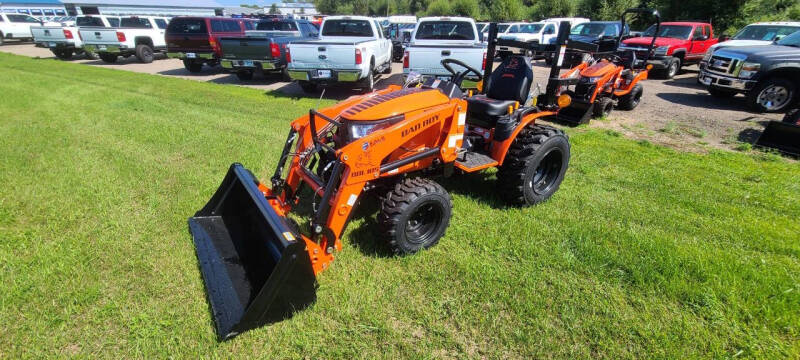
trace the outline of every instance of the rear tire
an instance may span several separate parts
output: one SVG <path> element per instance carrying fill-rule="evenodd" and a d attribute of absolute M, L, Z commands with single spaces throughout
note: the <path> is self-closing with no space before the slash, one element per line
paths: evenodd
<path fill-rule="evenodd" d="M 444 188 L 432 180 L 420 178 L 407 178 L 396 184 L 383 201 L 378 218 L 379 225 L 388 244 L 394 253 L 400 255 L 412 254 L 435 245 L 446 232 L 452 213 L 452 201 L 450 196 Z"/>
<path fill-rule="evenodd" d="M 312 82 L 306 81 L 298 81 L 298 83 L 302 89 L 304 93 L 315 93 L 318 89 L 318 88 L 317 84 Z"/>
<path fill-rule="evenodd" d="M 203 64 L 199 62 L 197 62 L 190 60 L 183 60 L 183 64 L 186 70 L 187 70 L 192 73 L 198 73 L 202 71 Z"/>
<path fill-rule="evenodd" d="M 710 95 L 716 98 L 729 98 L 734 97 L 737 93 L 733 91 L 731 91 L 725 90 L 713 87 L 709 87 L 707 90 Z"/>
<path fill-rule="evenodd" d="M 154 60 L 154 56 L 153 49 L 148 45 L 144 44 L 140 44 L 136 46 L 135 55 L 138 60 L 143 63 L 152 63 Z"/>
<path fill-rule="evenodd" d="M 500 194 L 511 204 L 518 206 L 531 206 L 549 199 L 558 190 L 568 166 L 570 155 L 570 147 L 568 139 L 564 132 L 553 127 L 542 125 L 533 125 L 522 129 L 513 142 L 497 174 L 498 189 Z"/>
<path fill-rule="evenodd" d="M 73 56 L 73 51 L 71 50 L 51 50 L 56 57 L 62 60 L 68 60 L 72 58 Z"/>
<path fill-rule="evenodd" d="M 592 110 L 594 118 L 601 118 L 609 116 L 613 109 L 614 104 L 612 99 L 604 96 L 597 99 L 593 106 Z"/>
<path fill-rule="evenodd" d="M 102 61 L 106 63 L 113 63 L 117 62 L 118 56 L 117 54 L 105 53 L 100 53 L 99 56 Z"/>
<path fill-rule="evenodd" d="M 236 72 L 236 75 L 239 80 L 244 81 L 248 81 L 253 79 L 254 73 L 253 71 L 245 70 L 241 70 Z"/>
<path fill-rule="evenodd" d="M 374 66 L 371 66 L 370 70 L 367 77 L 366 78 L 362 80 L 362 92 L 366 93 L 370 93 L 374 91 L 375 87 L 374 79 L 375 75 L 375 71 Z"/>
<path fill-rule="evenodd" d="M 0 46 L 4 45 L 4 39 L 5 35 L 1 32 L 0 33 Z"/>
<path fill-rule="evenodd" d="M 620 98 L 618 104 L 618 108 L 624 110 L 632 110 L 636 108 L 640 102 L 641 98 L 643 94 L 643 88 L 641 84 L 637 83 L 631 90 L 628 94 L 625 95 Z"/>

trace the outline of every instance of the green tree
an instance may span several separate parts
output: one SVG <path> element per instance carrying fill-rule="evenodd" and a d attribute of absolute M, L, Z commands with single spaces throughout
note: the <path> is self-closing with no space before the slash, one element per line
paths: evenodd
<path fill-rule="evenodd" d="M 479 5 L 477 0 L 455 0 L 452 2 L 451 11 L 452 15 L 456 15 L 469 17 L 476 18 L 479 16 Z"/>
<path fill-rule="evenodd" d="M 276 4 L 274 3 L 270 6 L 269 13 L 270 14 L 275 15 L 279 14 L 279 11 Z"/>
<path fill-rule="evenodd" d="M 491 19 L 495 21 L 518 20 L 525 18 L 528 12 L 521 0 L 498 0 L 496 1 L 491 1 L 488 10 Z M 544 0 L 548 2 L 552 0 Z"/>
<path fill-rule="evenodd" d="M 452 9 L 448 0 L 436 0 L 429 4 L 427 10 L 425 11 L 425 15 L 433 16 L 437 16 L 452 15 Z"/>

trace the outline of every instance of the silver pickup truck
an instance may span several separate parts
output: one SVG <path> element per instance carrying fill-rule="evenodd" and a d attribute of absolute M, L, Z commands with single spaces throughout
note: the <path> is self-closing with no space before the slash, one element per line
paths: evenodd
<path fill-rule="evenodd" d="M 403 63 L 404 75 L 414 71 L 424 76 L 447 77 L 452 75 L 440 64 L 443 59 L 450 58 L 459 60 L 474 68 L 482 71 L 486 64 L 486 46 L 483 42 L 473 19 L 460 17 L 427 17 L 420 19 L 413 33 L 411 41 L 405 52 Z"/>

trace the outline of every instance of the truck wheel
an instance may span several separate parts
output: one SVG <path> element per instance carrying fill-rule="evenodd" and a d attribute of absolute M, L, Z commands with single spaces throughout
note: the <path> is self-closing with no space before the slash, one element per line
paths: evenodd
<path fill-rule="evenodd" d="M 186 70 L 187 70 L 192 73 L 198 73 L 202 71 L 203 64 L 199 62 L 197 62 L 190 60 L 183 60 L 183 64 Z"/>
<path fill-rule="evenodd" d="M 780 78 L 769 78 L 757 84 L 747 95 L 747 99 L 748 103 L 753 110 L 759 112 L 780 112 L 785 110 L 791 103 L 795 96 L 796 91 L 796 87 L 794 83 L 788 80 Z"/>
<path fill-rule="evenodd" d="M 70 50 L 61 49 L 63 50 L 57 50 L 53 49 L 55 50 L 51 50 L 56 57 L 62 60 L 68 60 L 72 58 L 74 53 Z"/>
<path fill-rule="evenodd" d="M 558 190 L 568 166 L 570 155 L 570 147 L 568 139 L 564 132 L 551 126 L 539 125 L 533 125 L 522 129 L 512 143 L 502 165 L 497 172 L 498 192 L 503 197 L 511 204 L 519 206 L 530 206 L 546 200 Z"/>
<path fill-rule="evenodd" d="M 368 76 L 364 79 L 362 81 L 362 85 L 361 85 L 363 94 L 364 93 L 370 93 L 374 91 L 374 79 L 375 73 L 374 66 L 371 66 L 369 73 L 368 71 Z"/>
<path fill-rule="evenodd" d="M 709 87 L 707 90 L 711 96 L 715 97 L 716 98 L 730 98 L 736 95 L 737 94 L 735 91 L 731 91 L 717 88 L 713 87 Z"/>
<path fill-rule="evenodd" d="M 679 58 L 673 58 L 669 63 L 664 71 L 664 77 L 667 79 L 673 79 L 680 71 L 682 65 L 681 63 L 681 59 Z"/>
<path fill-rule="evenodd" d="M 452 201 L 450 196 L 444 188 L 432 180 L 420 178 L 407 178 L 397 184 L 387 195 L 383 202 L 377 219 L 385 239 L 394 253 L 400 255 L 412 254 L 435 245 L 446 232 L 452 213 Z"/>
<path fill-rule="evenodd" d="M 107 53 L 100 53 L 99 56 L 103 62 L 108 63 L 114 63 L 118 60 L 118 56 L 117 54 Z"/>
<path fill-rule="evenodd" d="M 303 92 L 308 93 L 314 93 L 316 92 L 318 88 L 317 84 L 312 82 L 306 81 L 298 81 L 299 84 L 303 91 Z"/>
<path fill-rule="evenodd" d="M 625 95 L 620 98 L 618 104 L 618 108 L 624 110 L 632 110 L 636 108 L 640 102 L 641 98 L 643 94 L 643 88 L 641 84 L 637 82 L 634 86 L 629 93 Z"/>
<path fill-rule="evenodd" d="M 239 80 L 244 81 L 248 81 L 253 79 L 254 73 L 253 71 L 245 70 L 241 70 L 236 72 L 236 75 Z"/>
<path fill-rule="evenodd" d="M 1 31 L 0 33 L 0 46 L 4 45 L 4 40 L 5 36 Z"/>
<path fill-rule="evenodd" d="M 140 62 L 145 63 L 152 63 L 154 59 L 154 55 L 153 50 L 149 45 L 144 44 L 136 45 L 135 53 L 136 57 Z"/>
<path fill-rule="evenodd" d="M 593 106 L 592 110 L 594 118 L 603 118 L 608 116 L 612 112 L 614 105 L 613 98 L 603 96 L 596 100 Z"/>

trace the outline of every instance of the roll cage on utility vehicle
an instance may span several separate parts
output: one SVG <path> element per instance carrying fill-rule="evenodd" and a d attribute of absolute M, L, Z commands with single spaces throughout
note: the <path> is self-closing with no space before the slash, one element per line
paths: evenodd
<path fill-rule="evenodd" d="M 253 327 L 287 318 L 315 301 L 316 277 L 329 267 L 342 246 L 341 238 L 355 208 L 364 198 L 372 197 L 382 204 L 377 217 L 381 233 L 375 234 L 396 254 L 409 254 L 434 246 L 445 234 L 454 207 L 448 192 L 433 179 L 497 167 L 498 195 L 514 205 L 527 206 L 546 200 L 558 189 L 569 164 L 570 148 L 567 136 L 560 130 L 537 123 L 539 119 L 555 116 L 560 106 L 568 106 L 569 97 L 556 95 L 566 80 L 558 79 L 559 65 L 553 65 L 547 93 L 539 97 L 536 105 L 530 103 L 533 74 L 529 57 L 511 56 L 493 71 L 482 72 L 456 59 L 445 59 L 442 65 L 451 72 L 451 81 L 410 75 L 404 87 L 397 85 L 346 100 L 328 108 L 313 110 L 292 122 L 276 169 L 268 184 L 262 183 L 240 164 L 233 164 L 212 199 L 188 221 L 219 337 L 224 340 Z M 479 95 L 463 92 L 459 82 L 469 74 L 486 78 Z M 489 48 L 494 51 L 497 24 L 491 24 Z M 564 35 L 559 42 L 564 43 L 570 25 L 565 22 Z M 452 70 L 459 65 L 464 71 Z"/>

